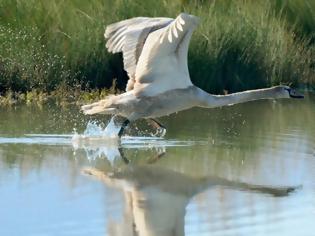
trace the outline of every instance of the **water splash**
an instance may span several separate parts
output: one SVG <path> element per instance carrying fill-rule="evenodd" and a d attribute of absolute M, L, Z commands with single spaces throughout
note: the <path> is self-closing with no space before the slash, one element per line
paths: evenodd
<path fill-rule="evenodd" d="M 113 167 L 116 159 L 121 157 L 121 155 L 117 146 L 106 146 L 100 147 L 102 146 L 97 147 L 85 146 L 80 148 L 85 151 L 86 155 L 86 156 L 89 161 L 93 161 L 100 158 L 102 159 L 104 158 L 108 160 Z"/>
<path fill-rule="evenodd" d="M 91 161 L 101 158 L 107 158 L 113 166 L 116 158 L 120 156 L 119 148 L 136 149 L 155 149 L 157 153 L 165 152 L 167 147 L 184 146 L 188 146 L 204 144 L 204 141 L 200 141 L 168 140 L 161 137 L 151 136 L 153 137 L 141 136 L 124 136 L 121 138 L 118 137 L 120 126 L 116 124 L 113 117 L 112 117 L 106 127 L 105 126 L 94 121 L 88 122 L 85 130 L 80 134 L 74 129 L 72 134 L 26 134 L 22 137 L 0 137 L 0 144 L 22 144 L 53 145 L 71 145 L 75 154 L 77 150 L 84 150 L 87 158 Z"/>
<path fill-rule="evenodd" d="M 111 119 L 105 128 L 106 129 L 104 129 L 94 121 L 92 121 L 88 122 L 87 126 L 84 132 L 83 133 L 84 136 L 89 137 L 98 137 L 117 138 L 120 128 L 120 126 L 116 125 L 114 119 L 114 117 L 111 118 Z"/>
<path fill-rule="evenodd" d="M 105 128 L 105 129 L 100 125 L 94 121 L 89 121 L 86 128 L 83 133 L 84 134 L 78 134 L 75 130 L 74 134 L 72 138 L 72 143 L 76 146 L 80 146 L 80 142 L 85 141 L 83 142 L 102 140 L 102 142 L 106 141 L 106 146 L 109 142 L 113 142 L 113 140 L 115 144 L 117 144 L 119 129 L 120 131 L 120 126 L 116 125 L 114 121 L 114 117 L 112 117 L 110 121 Z"/>
<path fill-rule="evenodd" d="M 117 148 L 120 144 L 118 134 L 120 127 L 115 124 L 113 116 L 110 121 L 105 128 L 98 124 L 94 121 L 88 122 L 87 126 L 83 134 L 79 134 L 75 132 L 72 138 L 72 145 L 75 150 L 80 149 L 84 149 L 89 160 L 94 160 L 103 156 L 104 156 L 113 164 L 116 157 L 120 155 Z"/>
<path fill-rule="evenodd" d="M 120 139 L 118 136 L 118 133 L 120 129 L 120 126 L 117 126 L 113 117 L 105 128 L 95 122 L 89 122 L 85 130 L 82 134 L 75 133 L 72 138 L 72 145 L 75 151 L 79 149 L 84 150 L 88 159 L 91 161 L 95 160 L 99 158 L 107 158 L 112 165 L 114 165 L 114 163 L 117 158 L 121 158 L 120 154 L 119 147 L 129 148 L 146 149 L 156 149 L 158 153 L 165 152 L 166 147 L 171 146 L 186 146 L 195 145 L 197 142 L 188 141 L 166 140 L 160 137 L 153 137 L 125 136 Z"/>

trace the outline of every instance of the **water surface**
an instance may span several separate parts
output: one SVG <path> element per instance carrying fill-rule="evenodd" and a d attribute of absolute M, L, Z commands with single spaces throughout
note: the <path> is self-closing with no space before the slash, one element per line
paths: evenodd
<path fill-rule="evenodd" d="M 0 235 L 272 235 L 315 235 L 314 225 L 315 217 L 315 96 L 310 94 L 303 100 L 261 101 L 215 109 L 193 109 L 166 117 L 159 120 L 168 128 L 165 138 L 151 137 L 154 132 L 144 121 L 140 121 L 130 127 L 121 142 L 99 136 L 110 119 L 108 116 L 84 117 L 76 107 L 62 108 L 54 106 L 23 106 L 0 109 Z M 293 192 L 285 193 L 286 187 L 302 186 Z"/>

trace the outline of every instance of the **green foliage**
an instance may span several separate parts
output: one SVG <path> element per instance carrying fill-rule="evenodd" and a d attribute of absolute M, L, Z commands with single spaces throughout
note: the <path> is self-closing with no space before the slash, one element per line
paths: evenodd
<path fill-rule="evenodd" d="M 309 37 L 314 44 L 315 40 L 315 1 L 311 0 L 270 0 L 271 4 L 272 4 L 272 8 L 276 14 L 287 21 L 289 25 L 299 37 Z"/>
<path fill-rule="evenodd" d="M 161 16 L 174 17 L 183 11 L 197 15 L 201 18 L 201 24 L 193 35 L 189 55 L 189 66 L 193 82 L 209 92 L 222 93 L 224 89 L 230 92 L 267 86 L 280 83 L 307 84 L 314 82 L 314 47 L 312 43 L 315 23 L 314 17 L 315 5 L 309 1 L 296 0 L 258 1 L 240 1 L 224 0 L 200 1 L 179 0 L 175 1 L 103 0 L 82 1 L 78 0 L 13 0 L 0 0 L 0 92 L 11 91 L 30 91 L 35 89 L 43 92 L 60 91 L 59 87 L 77 88 L 84 89 L 110 87 L 114 78 L 117 78 L 117 87 L 122 89 L 128 79 L 123 67 L 121 56 L 107 53 L 103 34 L 106 25 L 124 19 L 137 16 Z"/>
<path fill-rule="evenodd" d="M 192 41 L 190 53 L 190 63 L 191 75 L 195 83 L 207 90 L 213 92 L 220 93 L 224 90 L 231 92 L 268 86 L 273 84 L 286 83 L 297 85 L 298 82 L 305 83 L 310 83 L 313 76 L 314 78 L 314 71 L 311 67 L 314 56 L 312 57 L 312 47 L 308 45 L 308 39 L 299 38 L 294 38 L 294 33 L 287 27 L 286 22 L 272 13 L 271 6 L 268 2 L 260 1 L 255 1 L 254 3 L 243 1 L 230 1 L 226 0 L 212 3 L 207 6 L 205 4 L 200 7 L 196 6 L 194 13 L 202 18 L 201 24 Z"/>
<path fill-rule="evenodd" d="M 103 99 L 110 94 L 117 93 L 117 90 L 113 89 L 103 89 L 83 90 L 78 87 L 74 88 L 72 87 L 61 85 L 55 90 L 49 93 L 44 92 L 40 90 L 36 89 L 31 90 L 24 93 L 18 92 L 14 92 L 11 90 L 6 91 L 3 95 L 0 95 L 0 107 L 8 107 L 19 104 L 34 105 L 41 106 L 45 104 L 53 104 L 64 107 L 75 104 L 80 106 L 91 102 L 96 101 Z"/>

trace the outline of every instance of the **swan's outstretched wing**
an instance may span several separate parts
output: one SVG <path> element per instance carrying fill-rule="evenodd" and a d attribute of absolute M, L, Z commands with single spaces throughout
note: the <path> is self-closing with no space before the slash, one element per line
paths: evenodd
<path fill-rule="evenodd" d="M 155 18 L 141 17 L 137 17 L 115 23 L 110 25 L 106 28 L 104 36 L 108 39 L 106 45 L 108 51 L 114 53 L 123 52 L 124 68 L 128 72 L 129 79 L 126 91 L 132 90 L 135 81 L 135 77 L 136 67 L 138 60 L 140 56 L 146 39 L 149 34 L 154 31 L 164 27 L 171 23 L 174 20 L 171 18 Z"/>
<path fill-rule="evenodd" d="M 189 75 L 187 60 L 188 49 L 191 36 L 199 21 L 197 17 L 183 13 L 166 26 L 149 34 L 146 40 L 137 64 L 134 88 L 134 92 L 136 96 L 155 96 L 170 90 L 181 89 L 186 88 L 192 85 Z"/>

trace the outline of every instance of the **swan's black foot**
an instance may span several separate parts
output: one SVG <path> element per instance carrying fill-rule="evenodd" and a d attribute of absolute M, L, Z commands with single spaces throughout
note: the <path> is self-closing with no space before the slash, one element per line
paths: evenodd
<path fill-rule="evenodd" d="M 123 134 L 125 129 L 128 125 L 130 122 L 127 118 L 122 124 L 122 125 L 119 132 L 118 133 L 119 138 L 121 138 L 121 137 Z"/>
<path fill-rule="evenodd" d="M 156 120 L 151 118 L 150 120 L 149 118 L 150 123 L 153 127 L 157 129 L 155 134 L 154 135 L 154 136 L 163 137 L 165 136 L 166 132 L 166 127 Z"/>

